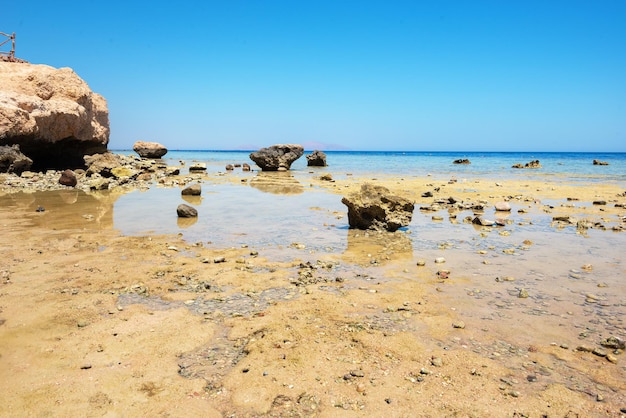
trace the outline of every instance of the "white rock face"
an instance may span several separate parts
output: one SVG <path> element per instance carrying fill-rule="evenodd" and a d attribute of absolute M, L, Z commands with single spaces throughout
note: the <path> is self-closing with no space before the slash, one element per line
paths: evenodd
<path fill-rule="evenodd" d="M 82 157 L 87 154 L 106 152 L 110 133 L 108 112 L 106 100 L 102 96 L 91 91 L 88 85 L 70 68 L 57 69 L 46 65 L 37 65 L 25 63 L 0 62 L 0 145 L 9 145 L 18 144 L 22 152 L 33 160 L 34 165 L 46 168 L 53 168 L 82 164 Z"/>

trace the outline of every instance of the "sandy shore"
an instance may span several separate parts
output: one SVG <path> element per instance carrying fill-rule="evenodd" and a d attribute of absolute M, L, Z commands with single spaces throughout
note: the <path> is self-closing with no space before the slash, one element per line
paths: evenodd
<path fill-rule="evenodd" d="M 508 277 L 521 263 L 486 247 L 471 252 L 445 248 L 446 265 L 433 263 L 435 252 L 420 254 L 398 250 L 405 238 L 367 236 L 349 231 L 350 247 L 342 254 L 304 255 L 288 262 L 273 260 L 254 248 L 217 248 L 183 241 L 179 236 L 123 236 L 111 228 L 40 227 L 30 204 L 0 204 L 2 229 L 0 271 L 0 416 L 104 416 L 108 417 L 165 416 L 249 416 L 512 417 L 617 417 L 626 415 L 626 362 L 621 349 L 602 347 L 600 342 L 611 336 L 626 340 L 623 318 L 626 311 L 624 255 L 617 262 L 597 264 L 592 259 L 554 260 L 554 268 L 582 277 L 566 295 L 556 297 L 541 279 L 530 282 L 530 298 L 519 297 L 521 277 Z M 427 216 L 418 207 L 432 203 L 421 193 L 439 187 L 439 198 L 453 194 L 465 200 L 493 202 L 510 198 L 527 208 L 530 220 L 516 219 L 510 229 L 519 236 L 516 250 L 529 265 L 541 258 L 540 242 L 522 238 L 535 212 L 583 218 L 597 225 L 587 243 L 592 246 L 606 237 L 626 244 L 626 233 L 611 231 L 623 227 L 626 213 L 623 184 L 565 184 L 555 181 L 463 181 L 452 183 L 425 178 L 356 179 L 349 176 L 328 183 L 312 173 L 302 173 L 299 181 L 317 192 L 344 194 L 356 189 L 362 181 L 375 181 L 416 202 L 415 216 Z M 230 176 L 203 177 L 202 181 L 241 184 L 247 180 L 236 173 Z M 478 243 L 482 234 L 494 241 L 507 239 L 497 231 L 472 229 Z M 565 201 L 575 197 L 576 206 L 546 206 L 545 201 Z M 567 246 L 568 240 L 556 232 L 544 239 Z M 446 244 L 446 216 L 441 241 Z M 449 279 L 437 273 L 448 268 Z M 602 199 L 607 205 L 592 205 Z"/>

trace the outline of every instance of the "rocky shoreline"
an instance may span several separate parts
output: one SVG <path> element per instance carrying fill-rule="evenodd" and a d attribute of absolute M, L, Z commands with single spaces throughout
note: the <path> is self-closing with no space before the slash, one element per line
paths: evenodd
<path fill-rule="evenodd" d="M 107 192 L 225 182 L 235 187 L 252 186 L 255 179 L 284 181 L 285 173 L 251 173 L 242 171 L 175 173 L 190 163 L 168 168 L 160 161 L 119 155 L 117 169 L 101 163 L 98 173 L 76 170 L 76 187 L 59 185 L 60 171 L 0 175 L 4 204 L 0 206 L 3 228 L 0 294 L 0 415 L 54 411 L 60 415 L 281 416 L 415 416 L 467 416 L 621 416 L 625 414 L 624 315 L 623 267 L 618 260 L 603 263 L 589 256 L 570 257 L 571 235 L 590 234 L 575 245 L 601 246 L 603 238 L 617 243 L 624 234 L 612 228 L 624 224 L 626 197 L 617 185 L 565 185 L 554 182 L 476 181 L 470 185 L 431 179 L 378 178 L 375 182 L 415 203 L 418 221 L 435 227 L 409 233 L 347 231 L 348 248 L 342 253 L 314 253 L 303 243 L 289 249 L 298 256 L 289 260 L 272 260 L 267 249 L 243 244 L 238 247 L 190 243 L 175 235 L 122 236 L 112 228 L 112 218 L 104 228 L 37 226 L 41 215 L 19 201 L 14 192 L 81 190 L 95 197 Z M 300 172 L 296 176 L 300 194 L 324 192 L 340 196 L 358 192 L 366 179 L 338 176 L 331 183 L 314 172 Z M 502 225 L 463 222 L 468 213 L 488 212 L 500 201 Z M 434 240 L 435 248 L 415 250 L 411 240 Z M 585 220 L 585 228 L 578 232 L 576 218 Z M 540 217 L 550 230 L 538 230 Z"/>

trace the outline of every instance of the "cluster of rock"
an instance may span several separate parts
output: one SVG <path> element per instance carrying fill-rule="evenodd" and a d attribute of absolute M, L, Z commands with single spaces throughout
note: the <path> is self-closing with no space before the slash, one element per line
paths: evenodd
<path fill-rule="evenodd" d="M 389 189 L 382 186 L 366 183 L 361 186 L 360 191 L 342 198 L 342 203 L 346 205 L 348 209 L 348 220 L 351 228 L 378 230 L 384 230 L 392 232 L 409 225 L 411 221 L 414 208 L 414 203 L 402 197 L 392 194 Z"/>
<path fill-rule="evenodd" d="M 102 96 L 91 91 L 87 84 L 70 68 L 57 69 L 49 66 L 14 62 L 0 62 L 0 145 L 19 145 L 20 151 L 32 161 L 32 168 L 37 170 L 75 168 L 84 165 L 83 156 L 106 152 L 109 139 L 109 122 L 107 104 Z"/>
<path fill-rule="evenodd" d="M 513 165 L 512 168 L 520 169 L 525 168 L 540 168 L 542 167 L 539 160 L 534 160 L 524 164 L 518 163 Z"/>
<path fill-rule="evenodd" d="M 54 190 L 68 187 L 75 187 L 84 191 L 95 190 L 107 190 L 122 186 L 130 188 L 140 188 L 145 186 L 147 182 L 154 181 L 165 183 L 166 179 L 180 174 L 180 169 L 176 167 L 168 167 L 163 161 L 143 159 L 136 156 L 128 156 L 106 152 L 107 153 L 85 156 L 85 168 L 70 170 L 48 170 L 44 172 L 22 171 L 19 176 L 15 173 L 9 173 L 2 175 L 2 180 L 0 187 L 5 190 L 20 190 L 24 189 L 41 190 Z"/>
<path fill-rule="evenodd" d="M 593 165 L 601 165 L 606 166 L 604 165 L 609 165 L 609 163 L 607 162 L 595 159 L 593 161 Z"/>
<path fill-rule="evenodd" d="M 467 165 L 471 164 L 470 160 L 468 159 L 458 159 L 453 161 L 453 164 L 460 164 Z"/>

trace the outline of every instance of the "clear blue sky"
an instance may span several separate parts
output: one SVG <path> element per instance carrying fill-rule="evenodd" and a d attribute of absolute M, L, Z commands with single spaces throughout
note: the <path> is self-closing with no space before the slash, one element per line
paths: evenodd
<path fill-rule="evenodd" d="M 34 63 L 73 68 L 92 88 L 108 100 L 111 128 L 110 149 L 130 148 L 136 140 L 157 141 L 172 149 L 233 149 L 245 144 L 265 147 L 274 143 L 321 142 L 357 150 L 496 151 L 626 151 L 626 0 L 511 1 L 308 1 L 234 0 L 186 2 L 156 1 L 32 1 L 6 0 L 0 10 L 0 31 L 17 33 L 17 56 Z"/>

